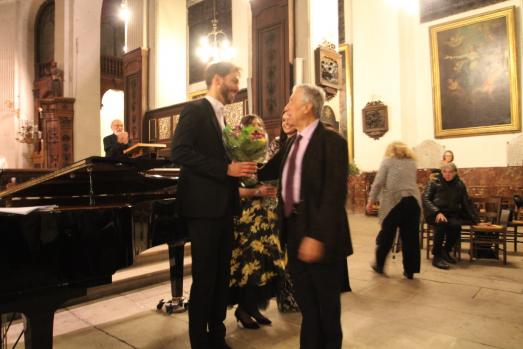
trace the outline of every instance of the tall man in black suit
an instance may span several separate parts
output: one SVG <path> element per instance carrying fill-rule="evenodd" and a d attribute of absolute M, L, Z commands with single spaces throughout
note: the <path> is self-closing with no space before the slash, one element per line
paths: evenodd
<path fill-rule="evenodd" d="M 114 133 L 103 138 L 103 143 L 106 157 L 116 158 L 123 157 L 124 155 L 123 151 L 130 146 L 129 137 L 127 132 L 123 128 L 124 126 L 122 121 L 118 119 L 114 119 L 111 124 L 111 128 Z"/>
<path fill-rule="evenodd" d="M 224 126 L 223 111 L 224 104 L 232 103 L 239 88 L 239 68 L 228 62 L 220 62 L 208 65 L 205 75 L 208 93 L 204 98 L 190 103 L 182 110 L 172 143 L 172 161 L 182 167 L 178 186 L 177 197 L 180 216 L 186 219 L 191 241 L 193 283 L 191 287 L 189 310 L 189 334 L 192 348 L 196 349 L 221 348 L 229 348 L 225 341 L 225 327 L 223 323 L 226 316 L 227 296 L 233 233 L 233 215 L 239 214 L 239 187 L 237 177 L 253 175 L 256 171 L 256 163 L 244 162 L 231 162 L 226 155 L 222 140 L 222 130 Z"/>
<path fill-rule="evenodd" d="M 302 315 L 300 345 L 301 349 L 341 348 L 342 340 L 340 295 L 342 284 L 342 268 L 344 260 L 352 251 L 349 227 L 345 207 L 348 173 L 348 150 L 346 140 L 337 133 L 324 127 L 319 121 L 324 101 L 324 93 L 317 86 L 305 85 L 296 85 L 285 109 L 290 122 L 299 132 L 282 155 L 280 202 L 280 217 L 284 217 L 282 223 L 282 242 L 286 242 L 289 259 L 288 265 L 295 289 L 295 293 Z"/>

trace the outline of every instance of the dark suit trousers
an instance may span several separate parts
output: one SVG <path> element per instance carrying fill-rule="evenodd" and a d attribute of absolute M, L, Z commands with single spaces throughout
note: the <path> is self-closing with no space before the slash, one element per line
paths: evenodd
<path fill-rule="evenodd" d="M 434 243 L 432 252 L 434 256 L 441 257 L 443 249 L 449 254 L 460 238 L 461 232 L 461 224 L 462 222 L 459 215 L 450 213 L 452 214 L 445 214 L 448 222 L 441 222 L 435 224 Z"/>
<path fill-rule="evenodd" d="M 225 320 L 228 297 L 228 288 L 230 269 L 230 264 L 233 236 L 233 220 L 232 216 L 218 219 L 188 219 L 187 224 L 191 242 L 192 264 L 192 275 L 193 279 L 190 293 L 189 314 L 189 335 L 192 349 L 207 349 L 223 343 L 225 335 L 225 326 L 222 322 Z"/>
<path fill-rule="evenodd" d="M 379 268 L 383 268 L 387 256 L 392 247 L 396 234 L 397 229 L 399 228 L 402 250 L 404 271 L 407 273 L 419 273 L 420 269 L 420 257 L 419 238 L 418 233 L 419 229 L 420 209 L 417 201 L 414 197 L 410 196 L 404 198 L 391 210 L 382 223 L 381 231 L 379 233 L 376 240 L 376 263 Z"/>
<path fill-rule="evenodd" d="M 297 236 L 292 218 L 285 221 L 288 236 L 289 260 L 288 265 L 290 274 L 294 285 L 295 297 L 302 313 L 302 321 L 300 335 L 300 349 L 341 349 L 342 340 L 340 295 L 342 283 L 341 272 L 341 264 L 339 260 L 326 263 L 304 263 L 296 258 L 299 241 L 292 241 Z"/>

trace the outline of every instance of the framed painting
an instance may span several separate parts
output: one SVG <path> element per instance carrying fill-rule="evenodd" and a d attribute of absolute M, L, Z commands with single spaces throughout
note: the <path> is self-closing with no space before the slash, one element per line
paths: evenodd
<path fill-rule="evenodd" d="M 518 78 L 515 21 L 515 10 L 513 6 L 499 10 L 430 27 L 430 34 L 432 54 L 432 72 L 435 133 L 436 138 L 465 136 L 496 133 L 515 132 L 520 130 Z"/>
<path fill-rule="evenodd" d="M 340 44 L 338 51 L 341 56 L 341 67 L 342 72 L 341 77 L 340 102 L 340 118 L 339 122 L 340 132 L 346 139 L 348 144 L 349 160 L 351 163 L 354 157 L 353 116 L 353 105 L 352 82 L 352 45 L 344 44 Z"/>
<path fill-rule="evenodd" d="M 445 17 L 455 14 L 501 2 L 506 0 L 420 0 L 419 4 L 420 10 L 420 22 L 422 23 Z"/>

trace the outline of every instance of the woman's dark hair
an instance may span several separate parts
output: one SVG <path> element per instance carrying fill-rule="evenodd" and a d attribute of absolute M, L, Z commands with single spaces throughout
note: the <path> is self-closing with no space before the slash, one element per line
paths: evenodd
<path fill-rule="evenodd" d="M 452 157 L 452 160 L 450 161 L 454 161 L 454 155 L 452 151 L 451 150 L 448 150 L 444 151 L 444 152 L 442 156 L 442 160 L 444 161 L 445 159 L 445 155 L 446 153 L 450 153 Z"/>
<path fill-rule="evenodd" d="M 241 118 L 240 124 L 243 126 L 247 126 L 252 125 L 252 123 L 256 120 L 258 120 L 263 128 L 264 126 L 265 128 L 262 118 L 257 115 L 253 114 L 249 114 Z"/>

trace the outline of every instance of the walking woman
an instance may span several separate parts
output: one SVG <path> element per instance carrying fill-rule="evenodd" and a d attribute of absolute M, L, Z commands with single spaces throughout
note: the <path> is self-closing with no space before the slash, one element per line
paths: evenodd
<path fill-rule="evenodd" d="M 413 279 L 413 274 L 420 272 L 420 254 L 418 234 L 421 202 L 420 194 L 416 181 L 416 164 L 412 150 L 401 142 L 393 142 L 387 148 L 384 159 L 376 176 L 371 189 L 370 197 L 366 208 L 369 212 L 373 204 L 379 201 L 380 205 L 379 212 L 379 220 L 381 224 L 381 230 L 378 234 L 376 241 L 376 260 L 372 267 L 375 272 L 382 274 L 384 270 L 385 261 L 395 239 L 397 227 L 399 228 L 403 258 L 404 276 L 409 279 Z"/>

